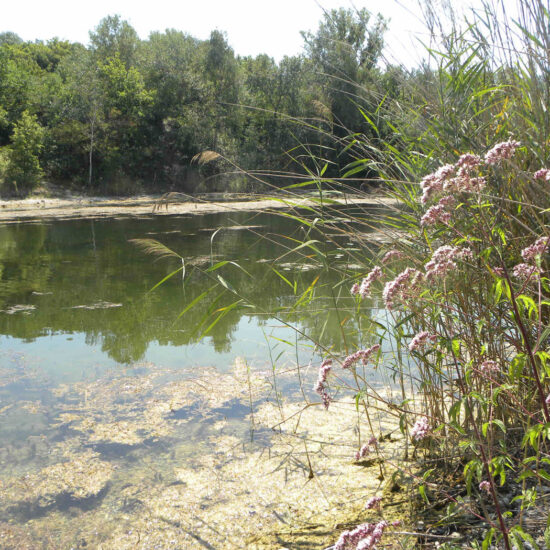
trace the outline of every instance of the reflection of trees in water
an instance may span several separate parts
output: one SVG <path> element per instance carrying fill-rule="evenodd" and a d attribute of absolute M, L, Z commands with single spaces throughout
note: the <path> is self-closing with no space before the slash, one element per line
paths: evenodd
<path fill-rule="evenodd" d="M 209 263 L 210 253 L 241 263 L 249 275 L 229 264 L 218 271 L 251 303 L 264 313 L 258 314 L 249 308 L 236 308 L 220 318 L 209 334 L 214 349 L 219 352 L 230 350 L 232 338 L 243 315 L 254 317 L 256 322 L 263 323 L 268 317 L 264 312 L 277 312 L 286 321 L 297 324 L 310 336 L 338 349 L 342 346 L 342 330 L 346 333 L 348 348 L 357 345 L 356 305 L 345 289 L 335 304 L 331 292 L 342 276 L 332 270 L 300 272 L 302 258 L 296 254 L 285 256 L 285 277 L 297 281 L 297 296 L 319 275 L 312 303 L 287 315 L 297 299 L 288 285 L 261 260 L 276 258 L 284 249 L 271 241 L 278 235 L 293 234 L 300 229 L 284 218 L 242 214 L 221 214 L 186 219 L 165 217 L 149 221 L 131 220 L 61 222 L 48 225 L 17 225 L 0 227 L 0 307 L 28 303 L 38 306 L 30 315 L 0 315 L 0 333 L 30 340 L 48 333 L 86 333 L 86 343 L 98 345 L 116 362 L 127 363 L 141 359 L 151 342 L 178 346 L 196 342 L 200 334 L 220 313 L 221 309 L 236 300 L 235 296 L 219 287 L 178 319 L 182 310 L 213 284 L 213 277 L 203 273 Z M 151 293 L 146 292 L 178 266 L 177 260 L 155 261 L 127 243 L 128 239 L 148 237 L 149 233 L 188 259 L 205 258 L 201 270 L 188 265 L 184 289 L 179 273 Z M 226 229 L 215 235 L 211 246 L 211 236 L 214 230 L 230 223 L 243 225 L 250 224 L 261 225 L 265 240 L 250 231 Z M 107 309 L 100 302 L 124 305 Z"/>

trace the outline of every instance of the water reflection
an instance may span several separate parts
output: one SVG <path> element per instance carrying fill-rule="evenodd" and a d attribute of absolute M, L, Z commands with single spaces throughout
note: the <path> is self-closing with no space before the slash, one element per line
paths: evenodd
<path fill-rule="evenodd" d="M 208 361 L 217 364 L 216 355 L 225 355 L 220 362 L 225 362 L 236 342 L 248 341 L 250 350 L 254 352 L 263 338 L 261 328 L 273 322 L 270 316 L 259 312 L 271 312 L 292 307 L 298 296 L 321 274 L 315 288 L 312 310 L 322 311 L 324 315 L 286 316 L 285 320 L 297 323 L 314 337 L 322 332 L 325 341 L 338 346 L 342 343 L 341 317 L 329 314 L 335 305 L 353 307 L 348 293 L 336 288 L 340 276 L 327 269 L 320 271 L 315 257 L 304 257 L 304 250 L 299 254 L 287 254 L 276 266 L 280 274 L 297 286 L 295 290 L 269 267 L 272 261 L 296 244 L 289 239 L 304 237 L 303 227 L 292 220 L 265 214 L 236 213 L 186 217 L 160 217 L 146 220 L 132 219 L 65 221 L 48 224 L 16 224 L 0 226 L 0 334 L 17 339 L 11 342 L 18 349 L 17 342 L 31 343 L 46 336 L 57 354 L 71 348 L 69 337 L 85 335 L 84 342 L 94 352 L 115 362 L 125 364 L 148 359 L 149 349 L 165 346 L 180 356 L 185 347 L 197 343 L 199 330 L 207 328 L 214 318 L 205 316 L 208 311 L 213 312 L 235 300 L 228 292 L 214 291 L 178 320 L 179 313 L 213 283 L 205 271 L 212 263 L 223 259 L 238 262 L 243 271 L 228 263 L 219 273 L 258 309 L 236 308 L 221 317 L 209 333 L 207 344 L 209 348 Z M 185 286 L 177 275 L 152 292 L 147 291 L 179 266 L 179 259 L 155 260 L 127 241 L 140 238 L 155 238 L 182 255 L 187 263 Z M 43 343 L 34 349 L 45 359 L 46 347 Z M 353 331 L 351 326 L 348 336 L 353 344 Z M 26 346 L 26 353 L 32 353 L 32 347 Z M 291 331 L 281 337 L 292 337 Z M 239 353 L 247 353 L 241 346 Z"/>

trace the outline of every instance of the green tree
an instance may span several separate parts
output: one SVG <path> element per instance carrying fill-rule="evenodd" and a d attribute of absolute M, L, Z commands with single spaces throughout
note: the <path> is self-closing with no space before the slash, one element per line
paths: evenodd
<path fill-rule="evenodd" d="M 127 68 L 134 64 L 137 50 L 139 45 L 139 38 L 136 32 L 128 22 L 121 19 L 119 15 L 108 16 L 101 20 L 95 31 L 89 33 L 90 37 L 91 49 L 94 53 L 99 61 L 104 61 L 109 58 L 119 57 Z"/>
<path fill-rule="evenodd" d="M 357 108 L 358 103 L 368 113 L 376 110 L 380 97 L 379 72 L 377 66 L 383 47 L 383 36 L 386 29 L 386 21 L 379 15 L 374 19 L 366 9 L 356 10 L 340 9 L 326 12 L 316 33 L 302 33 L 305 43 L 306 54 L 312 61 L 317 72 L 317 82 L 321 92 L 319 102 L 329 109 L 334 123 L 332 130 L 336 138 L 342 138 L 354 132 L 364 132 L 368 138 L 371 131 L 368 124 L 363 120 Z M 340 157 L 340 162 L 348 163 L 349 158 L 345 155 Z M 336 162 L 334 154 L 331 161 Z"/>
<path fill-rule="evenodd" d="M 39 160 L 39 155 L 43 147 L 43 143 L 45 132 L 37 121 L 36 116 L 31 115 L 25 110 L 14 129 L 11 145 L 9 149 L 9 163 L 7 169 L 7 179 L 8 183 L 12 184 L 16 193 L 23 193 L 35 187 L 40 181 L 43 173 Z"/>

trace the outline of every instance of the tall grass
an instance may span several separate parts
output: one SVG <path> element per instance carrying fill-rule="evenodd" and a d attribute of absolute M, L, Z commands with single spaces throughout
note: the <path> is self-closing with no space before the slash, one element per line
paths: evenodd
<path fill-rule="evenodd" d="M 343 343 L 324 342 L 322 331 L 314 341 L 320 365 L 316 389 L 320 409 L 349 392 L 362 412 L 369 439 L 358 442 L 357 460 L 376 451 L 384 437 L 371 423 L 369 411 L 380 407 L 393 416 L 412 449 L 416 464 L 392 463 L 392 469 L 410 477 L 425 503 L 441 510 L 439 519 L 431 517 L 432 523 L 464 531 L 464 517 L 476 524 L 468 544 L 477 548 L 550 547 L 547 494 L 550 484 L 550 284 L 548 266 L 550 194 L 549 121 L 550 89 L 550 9 L 548 2 L 520 0 L 515 21 L 508 15 L 504 1 L 490 2 L 447 30 L 433 7 L 425 4 L 434 35 L 425 66 L 404 78 L 401 95 L 391 100 L 381 96 L 375 113 L 358 111 L 375 131 L 372 138 L 354 134 L 341 146 L 354 156 L 341 180 L 323 178 L 326 162 L 312 154 L 306 181 L 286 188 L 288 207 L 301 205 L 295 191 L 309 185 L 315 189 L 304 209 L 281 214 L 304 223 L 305 237 L 289 241 L 289 251 L 319 265 L 319 277 L 299 295 L 292 281 L 285 280 L 297 295 L 293 313 L 315 301 L 323 271 L 338 271 L 341 282 L 330 292 L 353 303 L 358 331 L 351 340 L 345 329 L 350 310 L 339 316 Z M 334 195 L 347 199 L 348 191 L 358 195 L 355 180 L 366 175 L 380 186 L 386 209 L 374 211 L 354 205 L 343 214 L 335 206 Z M 373 548 L 389 526 L 382 521 L 342 534 L 334 549 Z M 368 369 L 386 368 L 393 390 L 386 393 L 369 383 Z M 373 229 L 384 236 L 382 244 L 371 241 Z M 387 312 L 385 319 L 372 312 L 383 305 Z M 340 236 L 345 236 L 355 247 L 342 247 Z M 210 268 L 211 275 L 223 267 L 222 262 Z M 223 278 L 219 282 L 228 290 L 237 294 Z M 360 276 L 348 266 L 362 265 Z M 391 138 L 380 129 L 391 127 Z M 333 301 L 337 316 L 340 301 Z M 237 295 L 242 305 L 247 297 Z"/>

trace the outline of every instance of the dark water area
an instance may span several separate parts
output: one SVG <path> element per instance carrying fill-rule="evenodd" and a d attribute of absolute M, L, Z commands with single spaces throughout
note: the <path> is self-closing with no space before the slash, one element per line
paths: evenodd
<path fill-rule="evenodd" d="M 241 462 L 272 447 L 272 433 L 268 428 L 281 399 L 302 400 L 302 388 L 309 397 L 320 355 L 313 342 L 317 340 L 343 353 L 362 344 L 368 332 L 358 325 L 356 300 L 349 295 L 350 279 L 361 269 L 352 262 L 358 244 L 337 231 L 325 242 L 297 221 L 284 216 L 245 212 L 183 217 L 168 216 L 0 225 L 0 463 L 1 469 L 0 539 L 14 541 L 1 548 L 62 548 L 83 547 L 122 548 L 201 548 L 189 527 L 171 534 L 171 540 L 156 523 L 177 489 L 181 501 L 222 517 L 221 503 L 211 497 L 195 502 L 196 495 L 209 492 L 208 474 L 203 480 L 204 463 L 239 447 Z M 178 272 L 155 289 L 151 289 L 183 264 L 178 257 L 157 259 L 129 241 L 154 238 L 184 258 L 185 276 Z M 131 526 L 138 524 L 149 534 L 137 544 Z M 290 251 L 307 239 L 318 241 L 311 247 Z M 145 515 L 143 502 L 152 494 L 156 499 Z M 371 304 L 370 316 L 385 315 Z M 127 530 L 120 530 L 121 517 L 127 518 Z M 221 261 L 229 262 L 218 269 L 207 271 Z M 193 478 L 201 490 L 191 488 L 189 479 Z M 61 543 L 51 533 L 63 531 Z M 226 461 L 218 469 L 237 467 Z M 300 307 L 292 308 L 307 290 Z"/>

